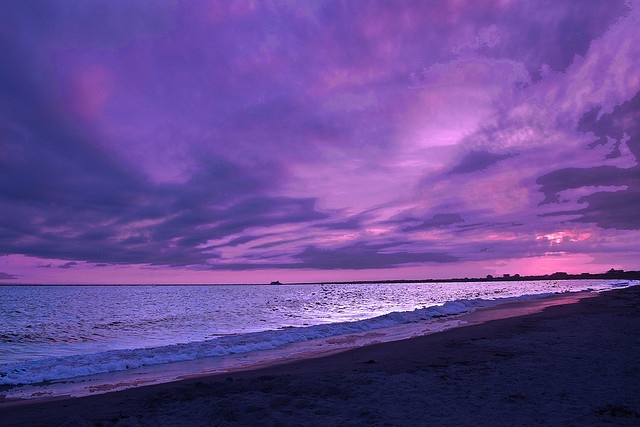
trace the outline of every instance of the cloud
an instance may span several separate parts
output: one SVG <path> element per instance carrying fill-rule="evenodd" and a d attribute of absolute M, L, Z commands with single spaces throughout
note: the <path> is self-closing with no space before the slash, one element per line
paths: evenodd
<path fill-rule="evenodd" d="M 63 264 L 57 267 L 63 269 L 67 269 L 72 268 L 78 265 L 78 263 L 76 262 L 68 262 L 64 264 Z"/>
<path fill-rule="evenodd" d="M 507 8 L 499 27 L 494 31 L 500 35 L 504 30 L 509 37 L 501 37 L 498 43 L 481 48 L 481 52 L 488 56 L 515 58 L 525 64 L 534 82 L 540 81 L 542 77 L 541 71 L 546 66 L 555 72 L 564 72 L 572 63 L 575 57 L 585 55 L 592 41 L 606 32 L 616 19 L 625 14 L 628 10 L 624 1 L 617 1 L 605 5 L 597 1 L 589 1 L 578 4 L 570 1 L 555 2 L 548 0 L 540 2 L 522 2 L 512 3 Z"/>
<path fill-rule="evenodd" d="M 394 251 L 390 249 L 398 244 L 385 244 L 369 245 L 362 243 L 331 249 L 319 248 L 311 246 L 305 249 L 302 253 L 294 256 L 303 263 L 299 267 L 307 268 L 330 269 L 374 269 L 396 267 L 404 264 L 429 262 L 438 263 L 448 263 L 458 261 L 456 257 L 443 253 L 428 252 L 418 253 L 409 252 L 405 250 Z"/>
<path fill-rule="evenodd" d="M 13 280 L 18 278 L 18 276 L 11 274 L 3 272 L 0 272 L 0 280 Z"/>
<path fill-rule="evenodd" d="M 206 264 L 207 260 L 219 257 L 213 250 L 205 245 L 207 241 L 231 237 L 250 229 L 265 229 L 280 224 L 291 224 L 311 222 L 327 218 L 327 215 L 314 209 L 314 199 L 304 199 L 257 197 L 240 201 L 224 209 L 213 207 L 201 207 L 193 206 L 175 211 L 168 209 L 166 216 L 151 218 L 137 214 L 134 206 L 131 217 L 136 220 L 123 220 L 96 229 L 92 223 L 76 223 L 71 230 L 59 233 L 43 233 L 39 226 L 35 226 L 29 239 L 19 235 L 6 240 L 5 250 L 32 256 L 112 263 L 142 263 L 180 265 Z M 182 205 L 181 195 L 177 194 L 167 201 Z M 228 246 L 249 242 L 251 239 L 234 240 Z M 86 213 L 89 220 L 93 214 L 99 219 L 99 214 Z M 135 225 L 150 221 L 146 226 Z M 162 204 L 158 210 L 163 211 Z"/>
<path fill-rule="evenodd" d="M 425 263 L 444 264 L 470 259 L 535 254 L 544 249 L 532 235 L 556 233 L 561 225 L 637 231 L 638 171 L 637 88 L 636 5 L 619 1 L 483 1 L 432 1 L 372 2 L 364 9 L 341 3 L 259 3 L 246 8 L 230 3 L 167 3 L 151 7 L 144 2 L 110 3 L 63 7 L 52 2 L 37 8 L 19 2 L 0 5 L 7 26 L 0 39 L 0 253 L 42 258 L 60 266 L 86 262 L 112 269 L 131 264 L 196 269 L 376 269 Z"/>
<path fill-rule="evenodd" d="M 269 227 L 276 224 L 314 221 L 329 218 L 315 209 L 316 199 L 262 195 L 280 178 L 275 175 L 261 177 L 262 172 L 245 169 L 222 159 L 202 158 L 189 181 L 182 185 L 151 183 L 102 159 L 97 150 L 86 145 L 78 150 L 66 150 L 64 141 L 52 157 L 47 150 L 38 149 L 43 144 L 45 128 L 41 136 L 25 139 L 11 134 L 5 141 L 11 161 L 1 171 L 0 195 L 7 214 L 0 219 L 0 233 L 5 253 L 19 253 L 39 257 L 115 263 L 145 263 L 183 265 L 203 263 L 217 255 L 196 247 L 208 240 L 235 235 L 251 228 Z M 69 138 L 80 142 L 84 138 L 70 134 Z M 47 144 L 58 144 L 57 140 L 48 139 Z"/>
<path fill-rule="evenodd" d="M 316 225 L 316 227 L 331 230 L 358 230 L 362 229 L 361 218 L 344 218 L 346 219 L 336 222 L 323 222 Z"/>
<path fill-rule="evenodd" d="M 485 151 L 472 151 L 474 152 L 467 153 L 453 169 L 448 173 L 453 174 L 461 174 L 470 173 L 486 169 L 498 162 L 512 157 L 510 154 L 496 154 Z"/>
<path fill-rule="evenodd" d="M 551 212 L 544 214 L 548 216 L 569 215 L 579 215 L 575 222 L 594 223 L 602 227 L 623 230 L 640 230 L 640 218 L 637 214 L 640 203 L 640 167 L 637 162 L 640 157 L 640 91 L 633 98 L 615 107 L 611 113 L 597 117 L 598 108 L 584 114 L 579 124 L 578 131 L 592 133 L 597 139 L 588 146 L 592 149 L 600 144 L 609 147 L 615 152 L 620 149 L 620 145 L 624 143 L 636 159 L 636 167 L 624 168 L 612 166 L 601 166 L 589 168 L 566 168 L 553 171 L 538 178 L 536 182 L 541 186 L 540 191 L 545 194 L 545 199 L 542 203 L 561 203 L 559 194 L 563 191 L 576 188 L 616 186 L 616 191 L 596 191 L 576 199 L 578 204 L 586 205 L 586 208 Z"/>
<path fill-rule="evenodd" d="M 410 231 L 423 230 L 435 228 L 446 227 L 458 223 L 463 223 L 464 221 L 462 217 L 458 214 L 443 214 L 439 213 L 428 219 L 420 221 L 419 224 L 403 228 L 403 231 Z M 408 218 L 399 221 L 403 223 L 416 221 L 414 219 Z"/>
<path fill-rule="evenodd" d="M 559 193 L 565 190 L 591 186 L 619 186 L 624 185 L 628 182 L 627 178 L 627 174 L 625 170 L 611 166 L 598 166 L 591 168 L 567 168 L 554 171 L 540 177 L 535 181 L 541 186 L 540 190 L 546 197 L 540 204 L 556 203 L 561 202 Z"/>

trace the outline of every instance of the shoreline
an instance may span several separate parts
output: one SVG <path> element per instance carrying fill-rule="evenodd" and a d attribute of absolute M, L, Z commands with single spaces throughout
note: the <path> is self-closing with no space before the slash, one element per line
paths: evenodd
<path fill-rule="evenodd" d="M 577 302 L 549 307 L 535 313 L 506 318 L 478 319 L 479 323 L 400 341 L 369 345 L 319 358 L 298 360 L 254 369 L 186 379 L 176 382 L 145 386 L 87 397 L 22 403 L 0 404 L 0 425 L 58 425 L 68 422 L 114 425 L 211 424 L 248 425 L 252 423 L 326 425 L 339 423 L 356 424 L 387 423 L 394 425 L 413 423 L 469 425 L 480 420 L 507 420 L 525 425 L 537 422 L 557 424 L 599 424 L 632 425 L 640 422 L 640 338 L 634 332 L 640 328 L 640 286 L 604 292 Z"/>

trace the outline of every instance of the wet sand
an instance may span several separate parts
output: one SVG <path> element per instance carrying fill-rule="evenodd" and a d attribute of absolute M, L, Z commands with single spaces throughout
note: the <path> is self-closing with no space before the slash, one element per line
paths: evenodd
<path fill-rule="evenodd" d="M 372 345 L 321 358 L 303 360 L 247 371 L 197 378 L 86 397 L 43 402 L 0 402 L 0 425 L 132 426 L 139 425 L 319 425 L 588 425 L 640 425 L 640 286 L 607 292 L 580 300 L 569 299 L 536 313 L 500 319 L 518 312 L 514 307 L 476 312 L 476 320 L 482 323 L 406 340 Z"/>

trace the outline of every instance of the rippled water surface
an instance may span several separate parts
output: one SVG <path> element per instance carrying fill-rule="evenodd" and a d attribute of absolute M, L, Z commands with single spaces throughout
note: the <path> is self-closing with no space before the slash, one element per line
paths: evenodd
<path fill-rule="evenodd" d="M 405 312 L 454 300 L 487 299 L 552 292 L 574 291 L 589 288 L 601 289 L 611 285 L 606 281 L 536 281 L 532 282 L 504 282 L 298 285 L 160 286 L 0 286 L 0 364 L 40 359 L 45 357 L 93 353 L 119 349 L 132 349 L 202 341 L 218 337 L 262 331 L 366 319 L 392 312 Z"/>

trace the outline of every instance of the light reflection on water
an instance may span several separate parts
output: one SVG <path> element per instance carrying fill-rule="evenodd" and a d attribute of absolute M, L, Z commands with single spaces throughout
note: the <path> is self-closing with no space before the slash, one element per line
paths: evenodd
<path fill-rule="evenodd" d="M 92 353 L 115 349 L 129 349 L 201 341 L 220 336 L 365 319 L 396 311 L 410 311 L 454 300 L 482 298 L 487 299 L 551 292 L 573 291 L 588 288 L 603 288 L 608 281 L 537 281 L 533 282 L 498 282 L 371 284 L 183 286 L 0 286 L 0 364 L 58 356 Z"/>

